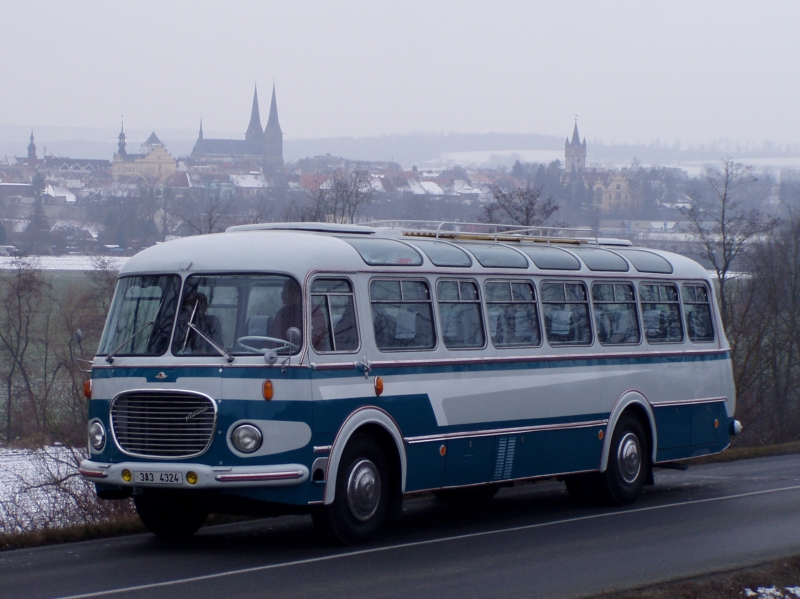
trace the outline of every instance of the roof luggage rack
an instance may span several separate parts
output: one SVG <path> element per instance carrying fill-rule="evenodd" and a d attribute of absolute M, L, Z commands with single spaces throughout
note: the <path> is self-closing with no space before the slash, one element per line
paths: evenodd
<path fill-rule="evenodd" d="M 386 228 L 399 230 L 403 236 L 456 240 L 469 240 L 505 242 L 541 243 L 548 244 L 554 243 L 579 245 L 584 244 L 600 245 L 604 240 L 600 240 L 594 230 L 588 227 L 576 228 L 535 226 L 530 227 L 502 224 L 412 220 L 397 220 L 363 223 L 376 228 Z"/>

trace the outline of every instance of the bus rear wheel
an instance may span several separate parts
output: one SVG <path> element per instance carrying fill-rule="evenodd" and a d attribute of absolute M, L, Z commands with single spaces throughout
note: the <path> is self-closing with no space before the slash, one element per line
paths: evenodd
<path fill-rule="evenodd" d="M 349 440 L 342 455 L 337 472 L 335 498 L 332 504 L 321 507 L 311 514 L 315 524 L 320 531 L 344 544 L 349 545 L 367 541 L 378 533 L 386 517 L 389 495 L 388 482 L 388 468 L 386 459 L 378 444 L 370 436 L 357 434 Z"/>
<path fill-rule="evenodd" d="M 593 504 L 619 506 L 630 504 L 638 497 L 645 483 L 649 467 L 649 452 L 646 436 L 640 420 L 631 414 L 623 414 L 618 421 L 611 439 L 607 468 L 603 473 L 596 472 L 569 476 L 565 480 L 568 492 L 572 500 L 581 505 Z"/>
<path fill-rule="evenodd" d="M 649 451 L 647 445 L 647 440 L 640 420 L 631 414 L 623 414 L 616 425 L 610 446 L 607 470 L 602 474 L 604 496 L 608 503 L 615 505 L 626 505 L 631 503 L 638 497 L 645 483 L 649 466 Z"/>
<path fill-rule="evenodd" d="M 140 519 L 147 530 L 161 537 L 175 539 L 189 537 L 199 530 L 206 521 L 208 514 L 202 507 L 192 503 L 189 498 L 159 493 L 145 493 L 134 497 L 135 508 Z"/>

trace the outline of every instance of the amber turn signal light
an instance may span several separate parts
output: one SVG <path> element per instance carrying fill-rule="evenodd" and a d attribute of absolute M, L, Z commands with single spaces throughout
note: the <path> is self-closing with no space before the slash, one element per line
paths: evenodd
<path fill-rule="evenodd" d="M 376 396 L 380 396 L 383 392 L 384 388 L 384 384 L 381 377 L 380 376 L 376 376 L 374 382 L 374 387 L 376 395 Z"/>
<path fill-rule="evenodd" d="M 89 379 L 84 382 L 83 387 L 83 393 L 86 399 L 91 399 L 92 393 L 92 379 Z"/>
<path fill-rule="evenodd" d="M 274 393 L 274 389 L 273 384 L 271 380 L 268 379 L 263 382 L 262 388 L 262 392 L 263 398 L 267 401 L 272 400 Z"/>

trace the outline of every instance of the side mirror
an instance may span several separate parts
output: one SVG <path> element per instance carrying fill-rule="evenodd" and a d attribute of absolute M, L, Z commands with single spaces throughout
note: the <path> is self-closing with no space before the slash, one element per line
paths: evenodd
<path fill-rule="evenodd" d="M 264 356 L 265 362 L 270 365 L 274 365 L 277 361 L 278 357 L 275 350 L 270 350 L 266 352 L 265 351 Z"/>
<path fill-rule="evenodd" d="M 287 340 L 296 346 L 298 346 L 301 338 L 301 334 L 300 330 L 296 327 L 290 327 L 287 331 Z"/>

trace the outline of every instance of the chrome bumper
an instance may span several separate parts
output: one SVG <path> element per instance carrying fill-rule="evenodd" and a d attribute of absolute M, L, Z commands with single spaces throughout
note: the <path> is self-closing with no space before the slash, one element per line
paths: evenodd
<path fill-rule="evenodd" d="M 80 463 L 79 472 L 85 481 L 134 488 L 148 487 L 170 489 L 215 489 L 253 487 L 277 487 L 298 485 L 306 481 L 310 475 L 307 466 L 297 464 L 287 464 L 268 466 L 222 466 L 214 467 L 202 464 L 158 462 L 125 462 L 112 464 L 85 460 Z M 181 473 L 182 483 L 166 485 L 162 484 L 125 482 L 122 476 L 124 469 L 131 472 L 142 471 L 161 473 Z M 197 483 L 189 484 L 186 479 L 189 472 L 194 472 L 197 476 Z"/>

